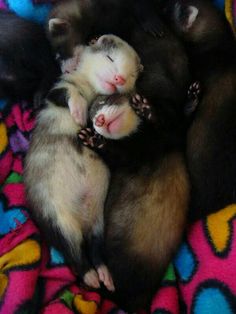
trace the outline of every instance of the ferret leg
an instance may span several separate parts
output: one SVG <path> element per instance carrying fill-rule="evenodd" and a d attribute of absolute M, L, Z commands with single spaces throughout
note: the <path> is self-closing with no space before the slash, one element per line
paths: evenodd
<path fill-rule="evenodd" d="M 89 287 L 96 289 L 100 288 L 99 277 L 95 269 L 94 269 L 89 261 L 87 254 L 87 247 L 86 247 L 83 245 L 82 244 L 81 251 L 80 261 L 78 264 L 78 269 L 84 283 Z"/>
<path fill-rule="evenodd" d="M 83 241 L 83 243 L 75 242 L 71 245 L 73 246 L 68 249 L 68 239 L 63 239 L 62 237 L 62 243 L 64 243 L 63 246 L 62 251 L 64 254 L 69 263 L 71 263 L 73 269 L 76 275 L 84 282 L 86 286 L 96 289 L 100 288 L 99 277 L 96 271 L 93 267 L 89 259 L 89 257 L 87 253 L 87 247 Z"/>
<path fill-rule="evenodd" d="M 82 95 L 76 90 L 72 92 L 71 93 L 71 88 L 68 92 L 71 94 L 69 95 L 68 96 L 68 104 L 70 111 L 70 112 L 76 123 L 77 123 L 82 127 L 86 125 L 87 124 L 88 104 L 88 103 Z"/>
<path fill-rule="evenodd" d="M 90 258 L 93 264 L 97 271 L 97 272 L 100 282 L 102 282 L 109 291 L 114 291 L 115 289 L 111 274 L 110 273 L 107 267 L 104 262 L 104 236 L 103 238 L 104 228 L 103 215 L 101 215 L 96 223 L 93 228 L 91 238 L 90 236 L 88 248 L 90 257 Z"/>

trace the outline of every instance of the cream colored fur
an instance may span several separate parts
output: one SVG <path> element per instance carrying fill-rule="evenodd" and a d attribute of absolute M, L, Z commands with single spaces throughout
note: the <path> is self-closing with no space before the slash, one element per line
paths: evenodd
<path fill-rule="evenodd" d="M 81 147 L 82 153 L 78 153 L 78 148 L 71 143 L 72 137 L 75 137 L 79 127 L 74 122 L 68 109 L 59 108 L 49 103 L 49 107 L 45 109 L 39 114 L 37 125 L 34 131 L 29 152 L 26 157 L 26 163 L 24 177 L 27 192 L 27 196 L 33 211 L 40 211 L 40 215 L 46 219 L 49 224 L 56 225 L 67 241 L 71 248 L 71 251 L 79 253 L 83 235 L 84 232 L 92 232 L 93 228 L 97 229 L 103 227 L 103 204 L 106 196 L 109 179 L 109 172 L 107 168 L 94 152 L 85 147 Z M 101 226 L 95 226 L 98 222 Z"/>
<path fill-rule="evenodd" d="M 79 49 L 75 49 L 75 58 L 78 59 L 78 50 L 81 55 L 79 59 L 79 63 L 74 71 L 63 74 L 59 83 L 54 88 L 66 88 L 67 92 L 68 102 L 71 113 L 77 123 L 81 126 L 86 126 L 87 118 L 88 109 L 91 103 L 95 98 L 97 94 L 108 95 L 112 94 L 113 92 L 104 88 L 102 81 L 111 81 L 115 75 L 121 75 L 125 80 L 124 85 L 117 86 L 116 92 L 121 93 L 127 93 L 133 90 L 141 67 L 139 57 L 133 48 L 124 41 L 118 37 L 113 35 L 102 35 L 94 45 L 82 47 Z M 101 49 L 102 43 L 104 39 L 112 40 L 115 44 L 115 48 L 105 49 Z M 70 58 L 69 63 L 73 63 Z M 114 62 L 110 61 L 109 56 Z M 66 68 L 65 64 L 62 66 Z"/>
<path fill-rule="evenodd" d="M 105 105 L 99 110 L 97 112 L 93 119 L 93 124 L 96 131 L 98 133 L 106 138 L 115 139 L 119 139 L 124 137 L 128 135 L 132 135 L 132 133 L 137 131 L 140 121 L 139 117 L 137 115 L 131 107 L 129 103 L 128 98 L 122 105 L 118 106 L 116 104 L 108 106 L 109 105 Z M 119 118 L 120 122 L 120 126 L 118 131 L 116 132 L 109 133 L 105 127 L 99 127 L 95 125 L 96 118 L 101 114 L 105 115 L 105 119 L 112 119 L 112 117 L 116 117 L 116 116 L 121 114 L 122 116 Z"/>

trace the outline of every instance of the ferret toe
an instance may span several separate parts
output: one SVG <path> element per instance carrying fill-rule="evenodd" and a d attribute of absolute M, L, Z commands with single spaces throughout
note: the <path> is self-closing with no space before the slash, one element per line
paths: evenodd
<path fill-rule="evenodd" d="M 131 104 L 132 106 L 137 115 L 141 117 L 141 118 L 145 118 L 149 120 L 152 118 L 151 108 L 149 103 L 147 99 L 138 94 L 136 94 L 132 97 Z"/>
<path fill-rule="evenodd" d="M 101 288 L 100 287 L 99 278 L 97 272 L 93 269 L 90 270 L 85 274 L 83 278 L 84 282 L 86 285 L 95 289 Z"/>
<path fill-rule="evenodd" d="M 115 291 L 114 283 L 113 282 L 112 277 L 107 267 L 108 266 L 102 265 L 100 266 L 99 266 L 97 270 L 99 278 L 100 281 L 103 282 L 103 283 L 108 290 L 113 292 L 114 291 Z"/>

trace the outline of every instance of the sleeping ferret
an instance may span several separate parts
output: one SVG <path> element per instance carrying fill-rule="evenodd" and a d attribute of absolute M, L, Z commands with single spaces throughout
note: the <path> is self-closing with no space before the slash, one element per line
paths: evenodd
<path fill-rule="evenodd" d="M 124 38 L 129 31 L 129 24 L 134 21 L 138 23 L 143 31 L 147 33 L 149 37 L 163 37 L 165 32 L 162 22 L 156 14 L 155 10 L 154 1 L 138 0 L 140 1 L 130 0 L 72 0 L 63 1 L 63 0 L 54 5 L 50 13 L 48 21 L 48 35 L 54 49 L 62 59 L 67 59 L 72 56 L 72 52 L 74 47 L 81 44 L 87 43 L 92 35 L 92 37 L 97 34 L 104 34 L 108 32 L 116 34 L 118 27 L 119 31 L 118 37 Z"/>
<path fill-rule="evenodd" d="M 170 1 L 165 10 L 167 19 L 185 45 L 189 58 L 192 72 L 195 78 L 200 81 L 202 89 L 202 96 L 195 113 L 194 119 L 189 130 L 187 140 L 187 156 L 192 186 L 192 193 L 190 211 L 190 218 L 194 220 L 203 217 L 228 205 L 236 202 L 236 83 L 236 45 L 235 36 L 223 12 L 217 9 L 211 1 L 203 0 L 187 0 L 185 1 Z"/>
<path fill-rule="evenodd" d="M 85 144 L 97 151 L 111 169 L 111 179 L 105 209 L 105 256 L 108 268 L 111 273 L 116 291 L 110 296 L 123 308 L 129 312 L 135 311 L 141 308 L 149 308 L 152 296 L 157 290 L 170 261 L 177 249 L 184 232 L 188 206 L 189 192 L 189 183 L 183 155 L 182 138 L 176 133 L 174 137 L 174 124 L 172 135 L 168 131 L 168 116 L 158 116 L 159 112 L 154 105 L 151 110 L 147 100 L 139 95 L 134 95 L 130 101 L 124 94 L 98 97 L 90 110 L 90 116 L 95 132 L 87 130 L 81 130 L 79 136 Z M 134 111 L 143 118 L 139 121 L 133 113 Z M 130 125 L 133 129 L 132 133 Z"/>
<path fill-rule="evenodd" d="M 9 11 L 0 10 L 0 98 L 4 98 L 6 97 L 15 100 L 30 100 L 34 99 L 34 105 L 37 109 L 41 104 L 41 101 L 51 88 L 60 72 L 57 64 L 53 55 L 52 50 L 48 41 L 43 27 L 33 22 L 24 19 Z"/>
<path fill-rule="evenodd" d="M 26 187 L 26 193 L 33 216 L 46 237 L 51 244 L 60 249 L 78 274 L 82 277 L 87 285 L 97 289 L 101 280 L 109 290 L 113 290 L 112 280 L 102 258 L 103 228 L 103 209 L 109 181 L 109 171 L 98 155 L 89 149 L 77 143 L 77 133 L 82 125 L 86 124 L 86 118 L 88 107 L 98 93 L 110 95 L 115 92 L 124 93 L 133 90 L 140 68 L 140 61 L 138 56 L 132 48 L 118 37 L 111 35 L 104 35 L 91 46 L 84 47 L 79 65 L 75 71 L 63 75 L 60 81 L 50 92 L 46 101 L 46 108 L 39 113 L 35 130 L 33 132 L 30 148 L 25 159 L 25 166 L 24 179 Z M 68 102 L 72 115 L 67 107 Z M 87 255 L 88 250 L 91 254 Z"/>
<path fill-rule="evenodd" d="M 149 1 L 131 1 L 134 2 L 129 8 L 129 10 L 125 10 L 126 4 L 130 4 L 130 0 L 127 1 L 123 0 L 69 0 L 67 1 L 61 1 L 55 5 L 49 17 L 48 25 L 48 29 L 50 41 L 56 52 L 67 57 L 72 57 L 76 46 L 86 43 L 97 35 L 105 34 L 109 32 L 120 37 L 128 42 L 137 52 L 141 59 L 144 66 L 144 70 L 140 76 L 136 84 L 138 92 L 143 95 L 155 106 L 159 106 L 161 111 L 169 113 L 172 112 L 172 118 L 173 123 L 184 104 L 190 82 L 188 67 L 188 60 L 183 47 L 178 39 L 162 21 L 155 10 L 152 10 L 153 20 L 161 23 L 164 35 L 160 37 L 155 37 L 146 32 L 142 26 L 133 15 L 133 5 L 142 6 L 148 5 Z M 149 20 L 148 14 L 145 19 Z"/>
<path fill-rule="evenodd" d="M 188 58 L 180 41 L 164 23 L 164 37 L 151 37 L 134 18 L 125 14 L 119 1 L 96 0 L 92 1 L 77 1 L 60 2 L 53 12 L 53 20 L 49 20 L 50 40 L 58 47 L 58 34 L 64 35 L 69 52 L 73 51 L 75 37 L 78 45 L 97 34 L 102 34 L 110 31 L 128 41 L 134 48 L 141 58 L 144 69 L 136 83 L 137 92 L 146 98 L 153 106 L 156 118 L 155 127 L 157 139 L 151 145 L 149 141 L 152 137 L 148 136 L 142 145 L 137 139 L 137 148 L 132 151 L 128 150 L 131 162 L 126 163 L 126 150 L 130 146 L 121 143 L 128 143 L 129 136 L 125 141 L 119 139 L 119 145 L 125 145 L 117 159 L 113 149 L 109 152 L 115 158 L 105 158 L 112 170 L 121 165 L 112 177 L 111 190 L 108 194 L 107 211 L 111 209 L 110 226 L 106 233 L 106 246 L 110 248 L 108 254 L 109 266 L 115 281 L 115 288 L 119 291 L 120 303 L 131 310 L 148 304 L 159 283 L 168 263 L 180 240 L 183 229 L 188 200 L 188 185 L 182 153 L 184 147 L 185 135 L 183 131 L 183 110 L 189 83 Z M 104 117 L 100 117 L 97 122 L 101 124 Z M 116 249 L 116 236 L 118 240 Z"/>

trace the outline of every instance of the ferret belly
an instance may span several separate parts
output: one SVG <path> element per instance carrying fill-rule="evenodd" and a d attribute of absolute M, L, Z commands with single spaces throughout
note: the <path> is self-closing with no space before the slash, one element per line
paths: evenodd
<path fill-rule="evenodd" d="M 96 221 L 100 219 L 100 215 L 103 215 L 103 205 L 106 194 L 109 178 L 109 172 L 107 168 L 94 152 L 91 151 L 87 148 L 81 147 L 81 152 L 71 141 L 71 137 L 60 135 L 60 137 L 51 135 L 48 140 L 44 138 L 44 144 L 33 147 L 27 159 L 26 165 L 29 169 L 26 173 L 25 179 L 27 184 L 27 194 L 33 211 L 40 211 L 44 219 L 52 221 L 56 225 L 63 225 L 62 233 L 66 233 L 66 230 L 70 230 L 70 234 L 76 234 L 79 228 L 82 232 L 88 232 Z"/>

